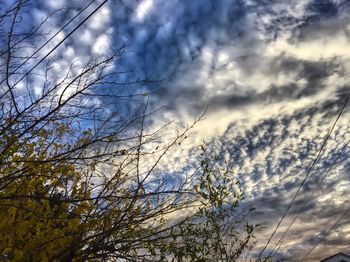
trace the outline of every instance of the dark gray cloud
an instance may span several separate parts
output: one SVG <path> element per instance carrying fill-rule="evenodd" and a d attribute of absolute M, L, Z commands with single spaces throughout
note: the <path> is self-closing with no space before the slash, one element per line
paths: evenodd
<path fill-rule="evenodd" d="M 129 47 L 130 53 L 121 60 L 121 66 L 132 71 L 127 78 L 144 77 L 159 79 L 166 78 L 162 83 L 144 86 L 153 92 L 156 103 L 170 104 L 170 109 L 176 112 L 183 110 L 192 115 L 209 105 L 209 115 L 224 109 L 233 113 L 240 112 L 247 115 L 234 121 L 222 136 L 217 135 L 209 144 L 212 154 L 228 153 L 239 170 L 237 174 L 247 198 L 247 204 L 258 207 L 253 219 L 268 227 L 260 234 L 256 250 L 252 252 L 253 257 L 257 254 L 288 205 L 316 155 L 332 121 L 337 113 L 348 89 L 346 81 L 349 68 L 346 53 L 332 51 L 329 42 L 346 35 L 345 25 L 348 20 L 346 2 L 324 1 L 304 1 L 304 6 L 292 9 L 299 4 L 293 0 L 289 5 L 283 2 L 259 1 L 160 1 L 154 0 L 148 11 L 138 16 L 137 11 L 141 2 L 120 2 L 110 8 L 124 10 L 113 12 L 114 43 L 117 47 L 123 40 Z M 343 211 L 350 181 L 345 175 L 349 167 L 349 149 L 345 152 L 337 165 L 323 184 L 321 191 L 315 185 L 335 157 L 350 134 L 349 123 L 346 116 L 327 146 L 323 156 L 316 166 L 300 195 L 272 243 L 276 241 L 312 192 L 316 192 L 285 239 L 276 257 L 280 261 L 300 261 L 300 257 L 322 236 Z M 343 248 L 348 236 L 345 219 L 335 231 L 339 233 L 338 237 L 328 236 L 320 247 L 336 250 Z M 316 255 L 320 258 L 332 255 L 318 249 L 316 254 L 311 254 L 310 259 Z M 277 51 L 278 43 L 282 45 L 281 50 Z M 268 254 L 273 245 L 266 250 Z M 245 126 L 244 121 L 251 122 Z M 263 107 L 266 113 L 260 112 Z M 215 125 L 214 121 L 207 126 Z"/>
<path fill-rule="evenodd" d="M 115 22 L 115 46 L 123 42 L 129 45 L 130 55 L 121 61 L 122 65 L 133 70 L 131 78 L 137 73 L 144 77 L 149 77 L 154 79 L 171 78 L 163 87 L 162 94 L 166 93 L 171 96 L 173 88 L 178 88 L 172 84 L 193 68 L 201 66 L 200 56 L 204 48 L 209 44 L 220 50 L 220 45 L 234 44 L 235 41 L 241 41 L 249 32 L 250 27 L 247 20 L 247 9 L 244 1 L 233 1 L 221 0 L 219 1 L 179 1 L 170 2 L 162 1 L 154 1 L 154 8 L 140 21 L 135 13 L 136 3 L 124 2 L 117 2 L 112 6 Z M 191 81 L 187 83 L 186 90 L 200 88 Z M 211 67 L 215 72 L 215 65 L 212 61 Z M 255 45 L 252 41 L 249 45 Z M 190 100 L 193 96 L 187 96 Z"/>
<path fill-rule="evenodd" d="M 118 89 L 118 94 L 151 91 L 153 106 L 169 105 L 163 115 L 177 116 L 185 122 L 208 106 L 207 119 L 193 139 L 207 139 L 212 154 L 229 155 L 237 169 L 237 173 L 247 197 L 246 204 L 258 207 L 253 218 L 267 227 L 258 237 L 259 241 L 252 255 L 258 253 L 299 186 L 318 151 L 349 89 L 350 55 L 349 51 L 350 33 L 350 2 L 345 0 L 293 0 L 287 1 L 247 0 L 171 0 L 120 0 L 111 2 L 58 51 L 61 71 L 69 65 L 72 60 L 77 59 L 83 63 L 92 57 L 98 57 L 111 48 L 118 48 L 125 43 L 128 51 L 115 65 L 116 71 L 128 71 L 119 75 L 119 81 L 129 81 L 145 78 L 163 81 L 142 84 Z M 321 158 L 282 226 L 283 230 L 303 204 L 306 198 L 316 191 L 278 252 L 278 261 L 297 261 L 317 241 L 319 232 L 324 233 L 343 211 L 349 192 L 350 179 L 347 175 L 350 171 L 349 148 L 344 153 L 323 184 L 319 188 L 315 186 L 350 135 L 349 114 L 347 110 L 330 139 Z M 58 28 L 62 23 L 82 6 L 81 1 L 41 1 L 33 12 L 38 18 L 43 12 L 69 6 L 49 21 Z M 346 218 L 334 231 L 339 235 L 330 235 L 316 252 L 310 255 L 310 261 L 329 256 L 328 250 L 342 250 L 350 236 L 348 222 Z M 173 161 L 169 159 L 166 164 L 171 173 L 181 158 L 185 158 L 186 166 L 179 171 L 190 172 L 194 165 L 186 159 L 187 154 L 178 154 Z M 193 147 L 186 153 L 193 158 L 199 151 Z M 156 115 L 162 120 L 167 119 L 162 115 Z M 132 110 L 125 104 L 125 110 Z"/>
<path fill-rule="evenodd" d="M 279 4 L 261 1 L 232 1 L 228 0 L 212 1 L 165 1 L 155 0 L 149 1 L 150 7 L 142 15 L 138 15 L 138 10 L 143 1 L 116 1 L 110 7 L 113 18 L 113 45 L 118 46 L 123 43 L 127 44 L 129 52 L 120 62 L 118 66 L 131 71 L 127 78 L 167 79 L 163 83 L 145 86 L 164 104 L 171 104 L 171 109 L 186 106 L 190 112 L 197 112 L 208 105 L 214 110 L 230 107 L 239 107 L 251 104 L 269 101 L 277 102 L 286 99 L 298 99 L 304 96 L 313 95 L 325 88 L 323 82 L 331 76 L 340 72 L 343 63 L 335 58 L 311 61 L 294 57 L 283 53 L 275 57 L 265 57 L 266 45 L 272 41 L 268 36 L 270 31 L 284 33 L 288 30 L 293 33 L 288 41 L 292 42 L 301 41 L 301 35 L 308 36 L 307 29 L 314 34 L 318 31 L 323 36 L 336 28 L 340 29 L 342 24 L 328 23 L 324 21 L 334 21 L 346 11 L 346 4 L 329 1 L 313 1 L 306 4 L 303 10 L 304 14 L 297 17 L 288 11 L 288 4 Z M 248 79 L 258 73 L 275 79 L 280 75 L 296 74 L 289 83 L 282 84 L 271 82 L 269 86 L 263 88 L 256 86 L 260 83 Z M 210 81 L 212 81 L 213 89 L 223 89 L 226 91 L 219 94 L 206 92 Z M 229 76 L 233 71 L 239 74 L 221 81 L 216 79 L 226 72 Z M 226 50 L 226 60 L 218 62 L 221 50 Z M 263 17 L 268 17 L 270 21 L 261 29 Z M 302 88 L 298 80 L 302 80 L 307 83 Z M 227 68 L 233 65 L 238 68 L 234 70 Z M 206 52 L 211 54 L 206 58 Z"/>

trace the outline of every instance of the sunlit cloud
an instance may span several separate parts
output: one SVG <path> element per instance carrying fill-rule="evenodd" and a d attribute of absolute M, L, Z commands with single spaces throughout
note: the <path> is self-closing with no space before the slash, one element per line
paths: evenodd
<path fill-rule="evenodd" d="M 170 127 L 170 133 L 186 125 L 207 109 L 205 119 L 198 123 L 181 146 L 176 146 L 160 167 L 173 175 L 195 170 L 199 144 L 205 143 L 212 154 L 231 159 L 246 195 L 247 203 L 257 207 L 256 220 L 268 227 L 259 235 L 256 250 L 252 250 L 252 257 L 263 246 L 303 178 L 308 167 L 315 157 L 349 89 L 350 57 L 349 45 L 350 41 L 350 6 L 348 1 L 324 1 L 322 7 L 317 0 L 265 1 L 243 1 L 209 0 L 187 1 L 144 0 L 140 1 L 117 1 L 109 4 L 100 12 L 56 53 L 58 63 L 53 65 L 52 74 L 61 78 L 73 60 L 82 65 L 92 57 L 100 57 L 110 50 L 126 44 L 128 53 L 118 61 L 117 70 L 125 72 L 116 80 L 125 81 L 145 78 L 162 81 L 143 84 L 132 89 L 151 94 L 151 108 L 166 107 L 153 116 L 154 129 L 173 119 L 179 125 Z M 349 189 L 350 153 L 347 149 L 322 186 L 285 240 L 278 254 L 282 260 L 296 261 L 310 248 L 321 228 L 326 228 L 342 211 Z M 344 144 L 350 137 L 350 112 L 346 109 L 327 145 L 323 155 L 304 190 L 301 198 L 281 227 L 282 233 L 305 198 Z M 349 230 L 346 219 L 309 259 L 320 259 L 330 255 L 327 250 L 342 251 L 349 239 Z M 33 15 L 38 19 L 64 3 L 52 1 L 33 10 Z M 57 28 L 61 25 L 61 18 L 56 16 L 50 20 L 52 27 Z M 55 41 L 62 39 L 67 32 L 63 32 Z M 40 93 L 40 82 L 34 87 Z"/>

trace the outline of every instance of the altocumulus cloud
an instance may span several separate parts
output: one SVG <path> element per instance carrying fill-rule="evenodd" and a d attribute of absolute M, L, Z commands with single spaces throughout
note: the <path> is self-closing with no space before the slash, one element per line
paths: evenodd
<path fill-rule="evenodd" d="M 181 119 L 185 124 L 208 107 L 206 119 L 199 124 L 183 148 L 164 164 L 169 173 L 178 174 L 183 171 L 190 172 L 194 164 L 188 162 L 189 156 L 196 156 L 198 150 L 192 147 L 205 139 L 212 154 L 229 155 L 237 170 L 249 204 L 258 207 L 254 219 L 268 227 L 258 237 L 258 244 L 251 254 L 253 258 L 264 244 L 306 174 L 349 90 L 350 50 L 350 2 L 345 0 L 292 0 L 288 1 L 246 0 L 172 0 L 121 0 L 111 1 L 58 50 L 55 55 L 59 58 L 55 74 L 63 74 L 72 61 L 76 61 L 78 67 L 92 57 L 102 56 L 108 49 L 126 45 L 128 51 L 118 62 L 117 69 L 126 73 L 120 75 L 121 82 L 144 78 L 163 81 L 136 87 L 152 94 L 151 104 L 155 107 L 166 105 L 166 109 L 155 116 L 154 123 L 158 124 L 167 119 Z M 318 239 L 318 234 L 326 232 L 348 204 L 350 162 L 347 148 L 322 185 L 314 191 L 317 182 L 350 137 L 349 113 L 347 109 L 330 139 L 321 158 L 281 228 L 281 233 L 302 205 L 305 198 L 316 192 L 286 237 L 276 256 L 281 261 L 297 261 Z M 50 20 L 50 28 L 57 28 L 83 6 L 81 1 L 53 1 L 39 1 L 31 14 L 39 21 L 42 16 L 62 7 Z M 327 250 L 343 251 L 350 238 L 349 221 L 346 217 L 309 258 L 313 260 L 328 256 Z M 62 32 L 61 39 L 68 32 Z"/>

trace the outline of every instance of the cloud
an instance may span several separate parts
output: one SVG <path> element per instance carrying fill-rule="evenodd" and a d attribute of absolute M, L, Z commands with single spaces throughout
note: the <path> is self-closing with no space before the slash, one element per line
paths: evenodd
<path fill-rule="evenodd" d="M 135 19 L 140 22 L 142 22 L 147 15 L 152 9 L 153 3 L 154 5 L 153 0 L 142 0 L 138 5 L 135 11 Z"/>
<path fill-rule="evenodd" d="M 259 251 L 284 211 L 316 155 L 349 90 L 350 52 L 349 1 L 335 0 L 320 1 L 312 0 L 273 1 L 257 0 L 242 1 L 224 0 L 173 1 L 157 0 L 129 1 L 112 1 L 101 10 L 56 52 L 57 62 L 51 74 L 61 78 L 73 60 L 82 65 L 92 57 L 99 57 L 112 48 L 116 49 L 125 43 L 128 53 L 118 61 L 118 70 L 127 72 L 116 79 L 121 81 L 145 78 L 162 81 L 143 84 L 135 88 L 151 93 L 153 109 L 165 105 L 166 109 L 153 116 L 153 125 L 158 126 L 169 120 L 177 119 L 183 127 L 207 108 L 206 118 L 197 125 L 187 140 L 170 155 L 162 165 L 169 175 L 177 175 L 192 171 L 196 166 L 197 146 L 205 139 L 212 155 L 230 156 L 247 197 L 246 204 L 258 206 L 254 219 L 268 227 L 260 236 L 255 253 Z M 349 190 L 349 148 L 343 155 L 292 228 L 278 254 L 281 261 L 296 261 L 317 241 L 319 232 L 324 232 L 343 210 Z M 320 160 L 314 170 L 281 229 L 285 229 L 315 185 L 350 136 L 349 113 L 347 109 L 331 137 Z M 31 10 L 37 20 L 54 9 L 70 4 L 70 8 L 62 11 L 50 19 L 52 33 L 81 8 L 83 3 L 76 1 L 63 2 L 41 1 Z M 326 250 L 342 251 L 349 236 L 346 218 L 309 258 L 316 259 L 327 257 Z M 49 46 L 44 50 L 42 55 L 70 31 L 66 30 Z M 176 133 L 177 127 L 169 129 Z"/>

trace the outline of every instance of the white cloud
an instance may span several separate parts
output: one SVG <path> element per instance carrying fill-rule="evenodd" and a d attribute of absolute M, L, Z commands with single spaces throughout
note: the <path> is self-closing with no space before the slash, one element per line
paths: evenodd
<path fill-rule="evenodd" d="M 282 29 L 272 40 L 262 28 L 276 22 L 276 18 L 289 15 L 298 19 L 303 19 L 305 7 L 310 1 L 291 0 L 287 5 L 285 1 L 279 1 L 270 6 L 275 13 L 253 14 L 241 20 L 237 30 L 243 28 L 242 36 L 235 38 L 220 27 L 206 28 L 202 35 L 196 31 L 202 24 L 181 28 L 182 16 L 181 9 L 176 9 L 174 4 L 165 12 L 154 12 L 158 18 L 146 25 L 147 18 L 157 6 L 154 0 L 142 0 L 137 6 L 133 6 L 133 17 L 123 21 L 124 24 L 113 24 L 111 18 L 114 12 L 110 6 L 106 6 L 97 13 L 87 26 L 83 27 L 56 52 L 57 61 L 52 70 L 52 76 L 62 78 L 72 61 L 76 61 L 76 71 L 93 56 L 98 57 L 104 55 L 112 45 L 113 37 L 127 39 L 142 56 L 130 55 L 128 62 L 136 68 L 148 55 L 155 55 L 155 62 L 148 66 L 153 68 L 168 51 L 176 51 L 172 59 L 177 59 L 176 70 L 182 71 L 170 83 L 166 83 L 166 91 L 175 105 L 178 98 L 181 103 L 174 111 L 169 110 L 155 116 L 155 128 L 168 120 L 180 119 L 181 124 L 168 127 L 172 133 L 162 136 L 166 141 L 175 135 L 180 126 L 191 122 L 194 116 L 208 104 L 208 111 L 204 120 L 198 123 L 181 146 L 176 146 L 162 163 L 161 167 L 171 174 L 176 174 L 193 171 L 197 164 L 198 146 L 205 140 L 213 153 L 218 154 L 223 151 L 227 161 L 229 153 L 238 166 L 245 194 L 250 201 L 267 193 L 280 198 L 278 205 L 270 208 L 275 220 L 294 192 L 292 185 L 298 184 L 304 177 L 306 168 L 315 156 L 319 147 L 333 120 L 328 114 L 336 112 L 340 103 L 335 103 L 338 90 L 349 83 L 350 61 L 349 41 L 343 29 L 334 22 L 332 26 L 338 27 L 330 36 L 322 30 L 322 24 L 316 29 L 312 28 L 315 37 L 300 39 L 294 36 L 300 21 L 295 24 L 281 25 Z M 314 201 L 315 209 L 321 212 L 327 205 L 340 206 L 349 189 L 348 179 L 342 182 L 345 172 L 346 159 L 329 175 L 327 187 L 333 184 L 335 189 L 333 193 L 326 192 Z M 320 81 L 316 83 L 318 90 L 312 93 L 309 89 L 316 88 L 308 77 L 304 63 L 333 62 L 340 65 L 342 72 L 335 73 L 331 70 L 328 75 L 315 75 Z M 325 151 L 325 156 L 331 156 L 334 147 L 349 138 L 350 130 L 349 116 L 347 113 L 341 120 Z M 302 231 L 304 226 L 316 227 L 303 235 L 286 241 L 286 250 L 302 244 L 305 239 L 315 234 L 318 228 L 312 220 L 307 224 L 297 225 L 295 230 Z M 145 48 L 153 43 L 164 44 L 161 40 L 170 45 L 169 49 L 155 50 Z M 290 86 L 296 91 L 308 93 L 297 96 L 290 95 L 283 89 Z M 51 45 L 45 49 L 44 53 L 65 36 L 67 32 L 62 32 Z M 325 157 L 316 167 L 316 174 L 322 173 L 321 165 L 328 159 Z M 34 86 L 36 94 L 40 93 L 42 84 L 38 80 Z M 127 30 L 135 23 L 135 37 Z M 282 62 L 292 63 L 296 66 L 285 69 Z M 38 10 L 33 10 L 37 18 L 46 14 Z M 194 91 L 195 95 L 183 95 L 180 91 Z M 60 26 L 58 21 L 52 20 L 53 27 L 57 30 Z M 260 237 L 266 239 L 267 234 L 271 232 L 271 227 Z M 157 106 L 168 103 L 161 97 Z M 319 222 L 323 224 L 330 222 L 328 218 Z M 228 103 L 230 96 L 236 103 Z M 172 39 L 177 32 L 181 37 Z M 335 105 L 325 107 L 325 102 Z M 193 16 L 193 20 L 205 18 Z M 165 64 L 173 62 L 165 59 Z M 244 98 L 248 98 L 245 103 L 241 103 Z M 63 1 L 53 3 L 60 5 Z M 261 146 L 261 141 L 267 144 Z M 229 20 L 228 25 L 233 26 Z"/>
<path fill-rule="evenodd" d="M 271 44 L 267 49 L 267 53 L 272 56 L 274 56 L 278 53 L 286 53 L 296 57 L 300 59 L 305 59 L 313 61 L 318 61 L 322 59 L 330 59 L 336 56 L 344 58 L 350 58 L 350 51 L 348 47 L 349 43 L 349 39 L 342 33 L 339 33 L 330 37 L 324 36 L 321 38 L 309 40 L 291 44 L 288 41 L 287 37 L 281 38 L 276 41 L 276 42 Z"/>
<path fill-rule="evenodd" d="M 136 8 L 135 13 L 135 19 L 140 22 L 144 20 L 145 18 L 149 13 L 152 9 L 154 5 L 154 0 L 142 0 L 138 5 Z"/>
<path fill-rule="evenodd" d="M 109 37 L 105 34 L 101 34 L 96 40 L 92 47 L 92 53 L 95 54 L 99 55 L 103 55 L 107 53 L 110 47 L 110 41 Z"/>
<path fill-rule="evenodd" d="M 92 18 L 88 20 L 87 25 L 91 30 L 97 30 L 102 31 L 106 29 L 111 21 L 111 11 L 108 6 L 102 6 L 98 11 Z"/>
<path fill-rule="evenodd" d="M 56 10 L 63 8 L 67 6 L 67 2 L 64 0 L 45 0 L 47 1 L 42 1 L 47 7 L 51 9 Z"/>

